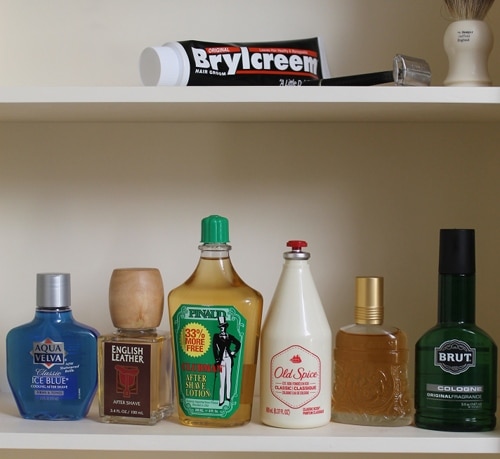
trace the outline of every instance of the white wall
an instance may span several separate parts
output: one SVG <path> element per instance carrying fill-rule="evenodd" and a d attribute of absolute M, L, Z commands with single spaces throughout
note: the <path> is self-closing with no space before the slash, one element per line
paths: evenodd
<path fill-rule="evenodd" d="M 0 324 L 3 336 L 11 327 L 31 319 L 34 311 L 35 273 L 58 270 L 72 272 L 74 316 L 107 332 L 112 327 L 107 308 L 107 287 L 113 267 L 154 266 L 161 270 L 167 291 L 185 280 L 197 264 L 201 217 L 218 212 L 230 218 L 233 262 L 244 279 L 263 293 L 268 304 L 279 276 L 286 239 L 305 238 L 310 244 L 312 269 L 333 328 L 352 322 L 353 276 L 378 274 L 386 276 L 386 321 L 406 329 L 412 343 L 436 321 L 438 232 L 440 227 L 473 227 L 477 229 L 478 320 L 500 341 L 495 293 L 499 223 L 499 131 L 486 124 L 456 126 L 451 124 L 339 124 L 42 124 L 0 124 L 2 144 L 0 176 L 0 252 L 4 261 L 0 266 L 3 319 Z M 1 388 L 7 390 L 4 373 Z"/>
<path fill-rule="evenodd" d="M 0 85 L 140 85 L 137 65 L 138 57 L 143 48 L 169 41 L 192 39 L 219 41 L 260 41 L 274 39 L 286 39 L 320 35 L 324 40 L 332 73 L 339 75 L 391 69 L 394 54 L 402 53 L 427 59 L 433 71 L 435 84 L 441 84 L 446 74 L 446 56 L 440 43 L 447 23 L 439 0 L 291 0 L 284 2 L 271 2 L 260 0 L 249 2 L 221 0 L 180 2 L 171 0 L 86 0 L 81 2 L 61 0 L 0 0 Z M 500 8 L 495 4 L 488 17 L 491 23 L 499 24 Z M 500 50 L 497 46 L 490 61 L 499 63 Z M 500 70 L 497 65 L 492 69 L 494 79 L 500 82 Z"/>

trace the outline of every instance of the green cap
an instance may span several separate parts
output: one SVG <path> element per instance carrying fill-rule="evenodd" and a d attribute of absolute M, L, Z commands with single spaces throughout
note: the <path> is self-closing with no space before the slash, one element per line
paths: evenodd
<path fill-rule="evenodd" d="M 224 244 L 229 242 L 229 226 L 228 219 L 224 217 L 217 215 L 212 215 L 202 219 L 201 225 L 201 242 L 211 244 L 222 243 Z"/>

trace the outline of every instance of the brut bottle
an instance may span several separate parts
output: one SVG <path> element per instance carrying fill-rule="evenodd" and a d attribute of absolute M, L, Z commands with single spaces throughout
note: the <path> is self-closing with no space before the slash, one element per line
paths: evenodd
<path fill-rule="evenodd" d="M 475 230 L 445 229 L 440 232 L 438 316 L 438 324 L 424 334 L 416 344 L 415 423 L 417 427 L 436 430 L 451 431 L 485 431 L 492 430 L 496 423 L 497 348 L 491 337 L 475 324 Z"/>

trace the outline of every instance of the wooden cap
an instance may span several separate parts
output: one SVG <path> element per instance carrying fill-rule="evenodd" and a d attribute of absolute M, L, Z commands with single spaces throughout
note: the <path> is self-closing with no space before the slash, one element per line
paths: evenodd
<path fill-rule="evenodd" d="M 164 304 L 164 290 L 161 275 L 157 268 L 124 268 L 114 270 L 110 279 L 109 292 L 109 306 L 111 318 L 115 327 L 123 329 L 145 329 L 158 327 L 162 319 Z"/>

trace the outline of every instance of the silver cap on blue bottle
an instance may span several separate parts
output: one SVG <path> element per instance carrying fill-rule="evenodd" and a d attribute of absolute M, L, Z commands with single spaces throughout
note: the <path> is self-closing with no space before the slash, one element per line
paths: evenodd
<path fill-rule="evenodd" d="M 36 304 L 37 308 L 61 308 L 70 307 L 71 301 L 70 274 L 66 273 L 37 273 L 37 293 Z"/>

